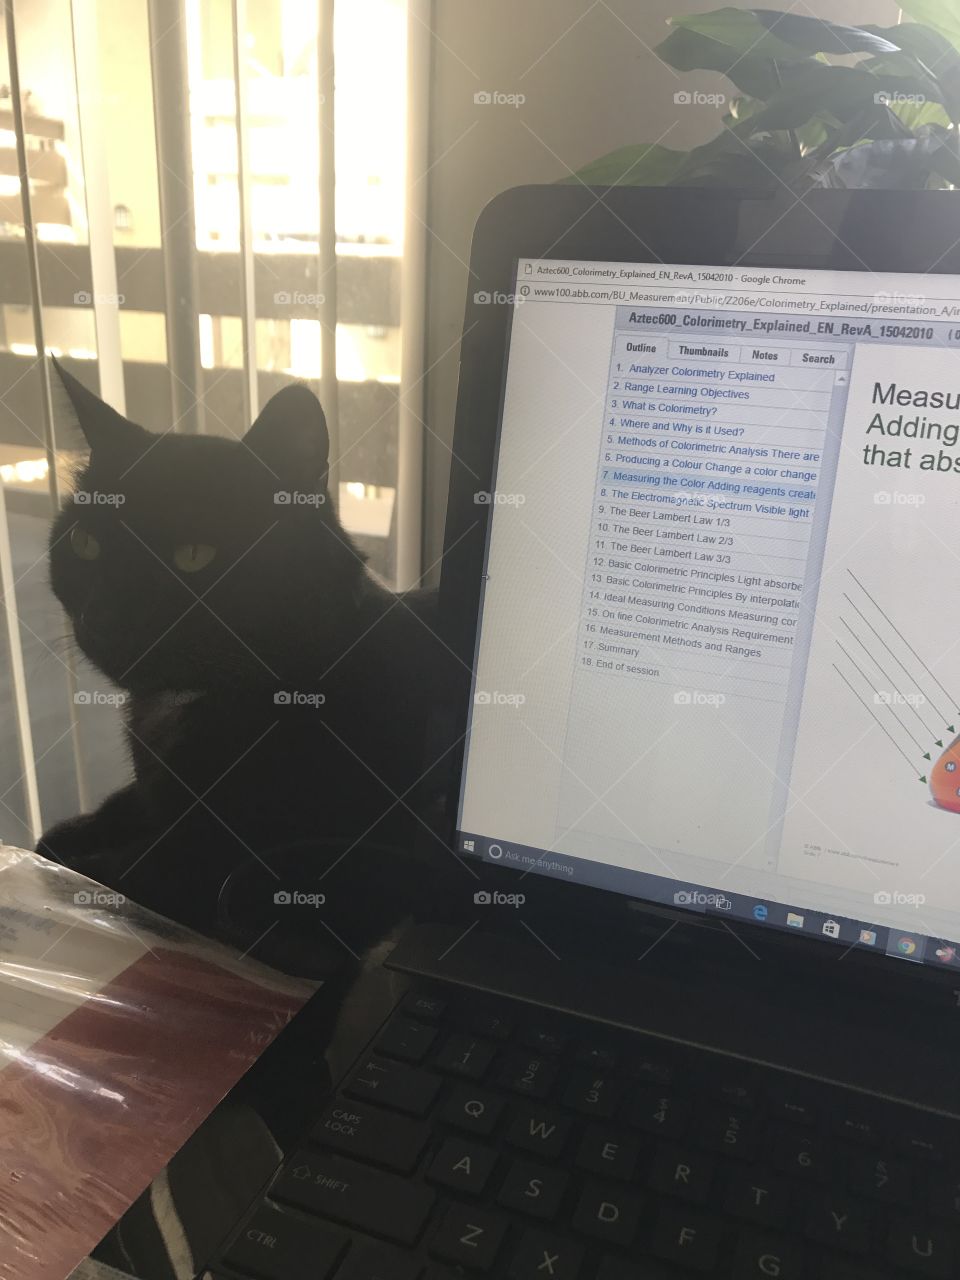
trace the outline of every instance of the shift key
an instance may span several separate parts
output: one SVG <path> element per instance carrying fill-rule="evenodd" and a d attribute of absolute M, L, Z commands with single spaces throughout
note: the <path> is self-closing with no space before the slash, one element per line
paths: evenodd
<path fill-rule="evenodd" d="M 434 1202 L 434 1193 L 427 1188 L 402 1178 L 379 1172 L 339 1157 L 312 1152 L 302 1152 L 293 1157 L 268 1194 L 272 1198 L 361 1231 L 381 1236 L 404 1245 L 413 1245 L 421 1233 Z"/>
<path fill-rule="evenodd" d="M 310 1135 L 311 1142 L 358 1159 L 379 1164 L 402 1173 L 408 1173 L 413 1170 L 428 1140 L 429 1130 L 423 1123 L 384 1111 L 369 1105 L 339 1098 L 329 1106 Z"/>

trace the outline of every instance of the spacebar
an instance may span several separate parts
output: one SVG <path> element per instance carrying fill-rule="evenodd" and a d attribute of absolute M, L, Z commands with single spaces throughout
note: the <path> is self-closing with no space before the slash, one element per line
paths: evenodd
<path fill-rule="evenodd" d="M 405 1244 L 413 1244 L 421 1233 L 434 1201 L 433 1191 L 393 1175 L 381 1173 L 338 1156 L 328 1156 L 310 1151 L 293 1157 L 269 1192 L 270 1197 L 323 1217 Z"/>

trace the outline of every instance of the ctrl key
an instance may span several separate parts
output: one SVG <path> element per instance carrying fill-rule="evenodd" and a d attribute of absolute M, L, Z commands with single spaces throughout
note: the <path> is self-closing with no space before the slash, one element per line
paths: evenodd
<path fill-rule="evenodd" d="M 251 1217 L 223 1258 L 224 1263 L 239 1272 L 269 1280 L 295 1280 L 303 1274 L 304 1264 L 309 1263 L 311 1280 L 327 1280 L 347 1246 L 348 1240 L 344 1234 L 301 1216 L 264 1204 Z"/>
<path fill-rule="evenodd" d="M 295 1155 L 274 1184 L 269 1193 L 272 1198 L 357 1229 L 401 1244 L 413 1245 L 421 1233 L 434 1201 L 434 1193 L 426 1188 L 390 1174 L 384 1174 L 342 1158 L 309 1152 Z"/>

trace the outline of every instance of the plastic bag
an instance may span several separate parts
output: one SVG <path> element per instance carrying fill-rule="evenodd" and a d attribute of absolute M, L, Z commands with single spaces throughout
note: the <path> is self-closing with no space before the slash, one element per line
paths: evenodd
<path fill-rule="evenodd" d="M 0 845 L 0 1280 L 63 1280 L 75 1268 L 312 994 L 316 985 L 282 975 L 151 914 L 89 880 L 35 854 Z"/>

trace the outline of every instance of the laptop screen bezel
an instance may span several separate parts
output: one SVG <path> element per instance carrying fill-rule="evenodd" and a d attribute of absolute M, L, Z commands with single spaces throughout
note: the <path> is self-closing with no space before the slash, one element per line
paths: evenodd
<path fill-rule="evenodd" d="M 447 781 L 441 834 L 453 852 L 470 706 L 470 673 L 475 662 L 490 507 L 475 502 L 476 492 L 493 490 L 513 308 L 508 301 L 515 287 L 518 259 L 531 258 L 588 261 L 917 273 L 960 276 L 960 208 L 949 192 L 814 191 L 800 199 L 785 190 L 772 195 L 697 188 L 594 188 L 522 186 L 499 195 L 481 214 L 474 235 L 467 292 L 440 587 L 440 632 L 456 656 L 462 681 L 443 709 L 440 743 Z M 537 897 L 574 914 L 582 927 L 603 929 L 637 920 L 637 912 L 711 929 L 728 927 L 717 919 L 600 889 L 537 876 Z M 738 934 L 789 949 L 800 963 L 837 956 L 836 944 L 807 935 L 799 937 L 737 920 Z M 910 968 L 919 979 L 960 986 L 957 974 L 883 955 L 854 952 L 849 959 L 883 979 L 893 967 Z M 500 880 L 520 882 L 524 873 L 497 867 Z"/>

